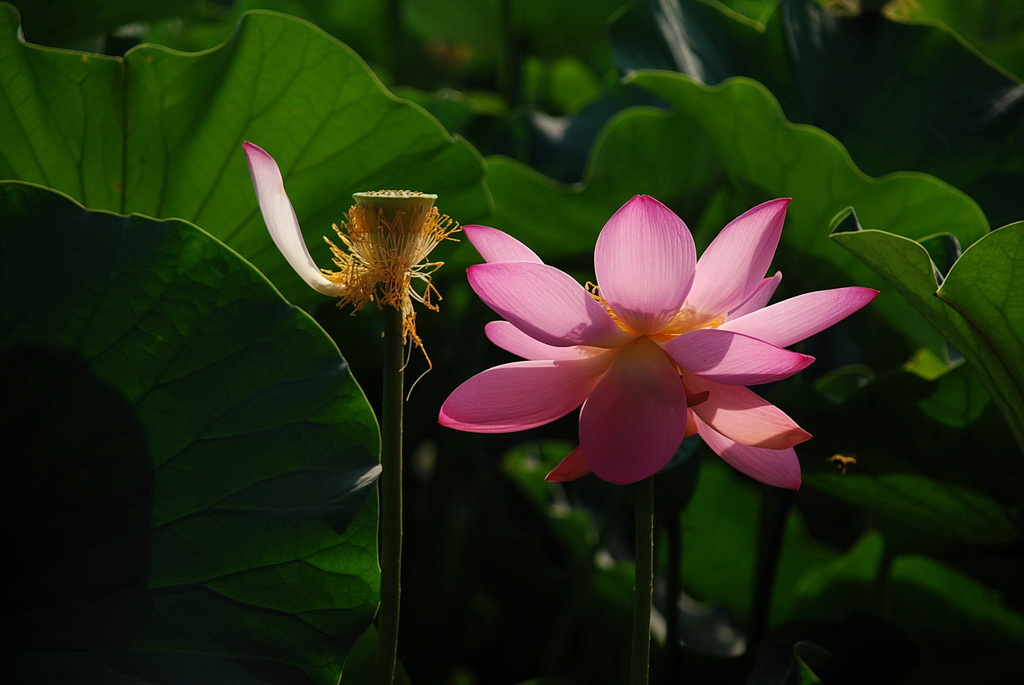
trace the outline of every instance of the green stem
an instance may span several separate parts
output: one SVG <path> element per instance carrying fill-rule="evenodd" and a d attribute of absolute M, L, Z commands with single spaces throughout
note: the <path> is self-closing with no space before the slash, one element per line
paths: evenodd
<path fill-rule="evenodd" d="M 384 307 L 384 370 L 381 426 L 382 438 L 382 471 L 379 484 L 380 500 L 380 543 L 381 595 L 379 612 L 374 679 L 375 685 L 392 685 L 397 655 L 400 606 L 400 583 L 402 540 L 402 435 L 404 392 L 404 354 L 402 313 L 398 308 Z"/>
<path fill-rule="evenodd" d="M 653 475 L 635 485 L 636 505 L 635 541 L 636 547 L 636 558 L 634 588 L 632 645 L 630 673 L 630 685 L 647 685 L 649 677 L 651 606 L 653 590 L 653 518 L 654 500 Z"/>

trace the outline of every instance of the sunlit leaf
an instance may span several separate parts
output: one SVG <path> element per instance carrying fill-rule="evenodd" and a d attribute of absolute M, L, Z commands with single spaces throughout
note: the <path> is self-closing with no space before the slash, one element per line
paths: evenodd
<path fill-rule="evenodd" d="M 317 247 L 351 203 L 351 193 L 373 189 L 406 188 L 439 194 L 442 211 L 463 222 L 482 215 L 488 208 L 481 161 L 469 144 L 450 138 L 433 118 L 388 94 L 362 61 L 346 47 L 303 21 L 261 11 L 246 15 L 229 41 L 214 51 L 187 55 L 151 45 L 138 46 L 121 59 L 42 48 L 18 41 L 16 14 L 5 4 L 0 11 L 0 129 L 13 131 L 0 152 L 0 177 L 34 182 L 61 190 L 90 208 L 187 219 L 201 226 L 256 264 L 294 303 L 321 301 L 289 268 L 267 234 L 253 194 L 241 142 L 248 139 L 274 155 L 316 260 L 330 267 L 329 252 Z"/>
<path fill-rule="evenodd" d="M 1013 524 L 1004 507 L 986 496 L 950 483 L 943 483 L 925 475 L 899 473 L 865 474 L 862 469 L 844 477 L 810 477 L 807 483 L 830 494 L 837 494 L 877 516 L 898 521 L 923 535 L 947 538 L 967 544 L 982 545 L 1012 544 L 1018 538 Z"/>
<path fill-rule="evenodd" d="M 912 239 L 877 230 L 845 231 L 832 235 L 836 241 L 868 265 L 919 311 L 974 367 L 1004 414 L 1020 445 L 1024 448 L 1024 368 L 1021 364 L 1022 351 L 1021 334 L 1024 329 L 1024 308 L 1017 297 L 1019 274 L 1013 267 L 1024 255 L 1024 224 L 1015 224 L 987 235 L 965 252 L 939 286 L 941 276 L 924 247 Z"/>
<path fill-rule="evenodd" d="M 1020 543 L 1012 509 L 1020 502 L 1019 478 L 1024 477 L 1024 465 L 1008 449 L 1013 439 L 972 367 L 962 363 L 931 381 L 903 369 L 887 371 L 865 381 L 856 391 L 842 398 L 823 396 L 819 391 L 792 384 L 772 398 L 800 417 L 802 425 L 816 437 L 798 449 L 804 458 L 804 484 L 848 502 L 886 533 L 887 542 L 896 550 L 927 551 L 988 547 L 1006 549 Z"/>
<path fill-rule="evenodd" d="M 936 294 L 970 324 L 972 337 L 986 341 L 982 353 L 992 357 L 990 365 L 1001 364 L 1003 368 L 996 371 L 1002 377 L 990 379 L 1005 394 L 1006 402 L 1015 404 L 1011 415 L 1020 420 L 1017 430 L 1024 451 L 1024 300 L 1021 296 L 1024 291 L 1024 222 L 1004 227 L 989 234 L 967 249 L 949 271 Z"/>

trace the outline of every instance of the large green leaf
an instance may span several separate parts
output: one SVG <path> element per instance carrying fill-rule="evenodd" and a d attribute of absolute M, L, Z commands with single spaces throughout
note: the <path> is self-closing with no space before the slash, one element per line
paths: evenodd
<path fill-rule="evenodd" d="M 397 41 L 409 41 L 389 14 L 388 0 L 363 0 L 359 2 L 340 0 L 233 0 L 227 3 L 213 0 L 191 0 L 203 7 L 196 17 L 184 12 L 170 21 L 148 23 L 142 40 L 185 51 L 197 51 L 215 47 L 229 38 L 241 16 L 251 10 L 271 10 L 306 20 L 348 45 L 375 68 L 381 65 L 394 66 L 393 59 Z"/>
<path fill-rule="evenodd" d="M 21 671 L 17 682 L 290 683 L 336 684 L 346 655 L 373 617 L 378 595 L 375 480 L 379 439 L 373 414 L 334 344 L 308 316 L 288 304 L 257 271 L 209 235 L 186 223 L 87 211 L 54 191 L 20 183 L 0 183 L 0 366 L 3 370 L 4 513 L 5 670 Z"/>
<path fill-rule="evenodd" d="M 941 683 L 978 682 L 1010 682 L 1019 672 L 1019 659 L 1024 641 L 1024 615 L 993 590 L 940 561 L 921 556 L 886 557 L 882 537 L 870 532 L 834 564 L 809 576 L 803 585 L 797 615 L 805 618 L 842 620 L 847 626 L 854 620 L 865 617 L 865 611 L 883 611 L 913 637 L 912 648 L 924 656 L 918 660 L 911 654 L 904 654 L 898 663 L 903 669 L 918 661 L 911 676 L 898 682 L 934 682 Z M 843 634 L 842 624 L 833 623 L 822 636 L 828 635 L 834 641 Z M 848 673 L 856 673 L 863 667 L 847 660 Z M 820 672 L 823 682 L 831 682 L 826 668 Z M 884 652 L 887 645 L 877 643 L 873 653 Z M 828 665 L 839 666 L 844 660 L 835 657 Z M 847 645 L 837 642 L 836 651 L 849 649 Z M 868 652 L 860 658 L 876 658 Z"/>
<path fill-rule="evenodd" d="M 1019 77 L 1024 75 L 1024 42 L 1020 39 L 1024 26 L 1024 4 L 1010 0 L 989 0 L 983 4 L 963 2 L 959 0 L 916 0 L 912 2 L 892 3 L 887 9 L 888 16 L 905 21 L 925 23 L 940 22 L 954 31 L 1000 65 Z"/>
<path fill-rule="evenodd" d="M 229 41 L 215 51 L 186 55 L 151 45 L 138 46 L 121 59 L 42 48 L 18 41 L 16 14 L 6 5 L 0 7 L 0 129 L 18 133 L 7 137 L 0 155 L 0 177 L 35 182 L 63 191 L 90 208 L 186 219 L 195 222 L 248 258 L 298 304 L 319 300 L 293 273 L 270 241 L 257 207 L 241 147 L 243 139 L 258 143 L 278 160 L 298 216 L 317 259 L 329 266 L 326 249 L 314 249 L 351 203 L 351 193 L 370 189 L 411 188 L 440 194 L 440 209 L 462 222 L 482 215 L 489 208 L 481 161 L 469 144 L 450 138 L 432 117 L 390 95 L 354 53 L 306 22 L 260 11 L 246 15 Z"/>
<path fill-rule="evenodd" d="M 931 173 L 971 194 L 982 206 L 996 225 L 1020 219 L 1024 211 L 1018 181 L 1024 170 L 1024 101 L 1020 97 L 1022 83 L 996 68 L 942 26 L 901 24 L 871 12 L 849 17 L 811 0 L 782 0 L 764 27 L 703 0 L 649 0 L 637 4 L 613 25 L 612 36 L 620 66 L 627 70 L 670 68 L 712 85 L 737 75 L 758 79 L 775 94 L 790 119 L 822 128 L 841 140 L 860 167 L 873 176 L 906 169 Z"/>
<path fill-rule="evenodd" d="M 1024 224 L 1015 224 L 989 234 L 975 244 L 955 263 L 940 288 L 936 277 L 940 274 L 923 245 L 913 240 L 879 230 L 860 230 L 835 233 L 833 238 L 878 273 L 956 347 L 975 368 L 1005 416 L 1020 445 L 1024 450 L 1024 366 L 1021 361 L 1024 350 L 1021 338 L 1024 327 L 1024 310 L 1019 301 L 1019 264 L 1024 253 Z"/>
<path fill-rule="evenodd" d="M 600 228 L 621 204 L 637 193 L 653 195 L 676 211 L 694 231 L 699 245 L 704 245 L 731 219 L 758 203 L 781 195 L 793 198 L 775 265 L 786 274 L 781 287 L 786 293 L 856 284 L 882 287 L 885 282 L 830 243 L 828 225 L 835 213 L 853 204 L 867 223 L 914 237 L 928 236 L 943 228 L 969 243 L 985 234 L 988 225 L 974 202 L 938 180 L 918 174 L 896 174 L 877 180 L 862 175 L 836 140 L 816 128 L 789 124 L 782 116 L 774 99 L 761 85 L 744 79 L 733 79 L 717 87 L 704 86 L 687 77 L 667 72 L 647 72 L 636 75 L 631 82 L 667 100 L 672 109 L 630 108 L 609 122 L 593 151 L 585 185 L 573 189 L 560 186 L 501 156 L 487 159 L 497 212 L 489 222 L 520 237 L 546 259 L 557 257 L 590 271 L 589 252 Z M 874 326 L 847 324 L 841 335 L 854 337 L 870 354 L 871 364 L 899 365 L 921 345 L 941 351 L 945 343 L 902 298 L 884 294 L 858 317 L 877 316 Z M 832 363 L 816 349 L 822 364 Z"/>
<path fill-rule="evenodd" d="M 951 306 L 971 325 L 973 337 L 984 340 L 983 352 L 991 357 L 988 366 L 1002 365 L 990 381 L 1008 401 L 1016 404 L 1008 414 L 1020 423 L 1016 429 L 1024 452 L 1024 300 L 1020 297 L 1024 290 L 1024 221 L 994 231 L 968 248 L 952 267 L 936 293 L 939 299 Z"/>

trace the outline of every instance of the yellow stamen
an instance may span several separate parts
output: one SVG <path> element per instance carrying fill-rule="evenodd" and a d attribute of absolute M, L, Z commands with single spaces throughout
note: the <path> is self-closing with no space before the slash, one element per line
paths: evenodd
<path fill-rule="evenodd" d="M 615 312 L 610 305 L 600 294 L 600 287 L 595 283 L 588 281 L 585 287 L 589 295 L 599 303 L 618 326 L 624 331 L 632 335 L 641 335 L 625 324 Z"/>
<path fill-rule="evenodd" d="M 705 328 L 716 328 L 724 324 L 728 318 L 725 313 L 709 321 L 706 315 L 701 315 L 687 307 L 683 307 L 672 319 L 661 332 L 648 336 L 657 341 L 664 342 L 690 331 Z M 585 286 L 588 294 L 595 299 L 622 330 L 633 335 L 641 335 L 625 324 L 608 303 L 600 294 L 600 288 L 597 284 L 588 281 Z"/>
<path fill-rule="evenodd" d="M 724 314 L 709 320 L 707 315 L 699 313 L 688 307 L 684 307 L 678 312 L 662 331 L 662 335 L 665 335 L 669 339 L 693 330 L 708 328 L 717 328 L 726 322 L 728 316 Z"/>
<path fill-rule="evenodd" d="M 346 214 L 341 224 L 332 226 L 345 247 L 340 247 L 325 237 L 332 252 L 337 271 L 322 270 L 327 279 L 345 287 L 338 306 L 351 305 L 357 309 L 370 302 L 399 309 L 403 315 L 403 342 L 410 340 L 419 347 L 430 364 L 415 325 L 416 313 L 412 304 L 414 300 L 435 311 L 439 308 L 433 301 L 442 299 L 431 281 L 431 274 L 444 263 L 426 261 L 431 251 L 443 240 L 456 240 L 450 236 L 461 229 L 446 215 L 441 215 L 433 205 L 437 196 L 405 190 L 387 190 L 354 194 L 355 203 Z M 425 283 L 421 293 L 412 286 L 413 279 Z"/>

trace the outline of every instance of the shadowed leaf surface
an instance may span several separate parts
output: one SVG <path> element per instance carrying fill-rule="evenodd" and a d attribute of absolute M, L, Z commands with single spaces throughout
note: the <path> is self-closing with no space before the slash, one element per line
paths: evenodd
<path fill-rule="evenodd" d="M 942 26 L 900 24 L 871 11 L 852 16 L 812 0 L 782 0 L 762 25 L 701 0 L 648 0 L 635 4 L 611 29 L 619 66 L 625 70 L 666 69 L 681 72 L 711 86 L 738 75 L 756 79 L 772 91 L 791 120 L 820 127 L 841 140 L 859 166 L 868 174 L 877 175 L 903 170 L 929 172 L 967 192 L 980 203 L 996 226 L 1019 219 L 1024 208 L 1018 191 L 1024 160 L 1017 152 L 1024 141 L 1024 84 L 997 68 Z M 1009 22 L 1021 20 L 1012 9 L 972 7 L 972 15 L 1004 14 Z"/>
<path fill-rule="evenodd" d="M 369 623 L 377 604 L 376 519 L 377 429 L 373 414 L 335 346 L 308 316 L 285 302 L 257 271 L 204 232 L 183 222 L 89 212 L 53 191 L 19 183 L 0 183 L 0 365 L 5 381 L 3 515 L 10 525 L 4 535 L 5 668 L 20 682 L 287 683 L 336 683 L 347 652 Z"/>

